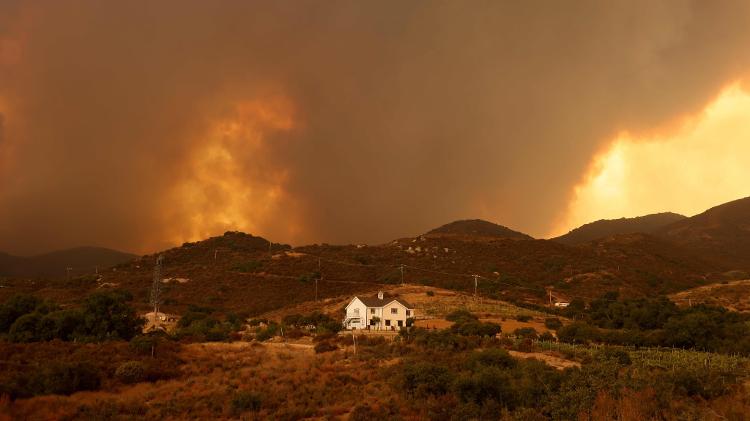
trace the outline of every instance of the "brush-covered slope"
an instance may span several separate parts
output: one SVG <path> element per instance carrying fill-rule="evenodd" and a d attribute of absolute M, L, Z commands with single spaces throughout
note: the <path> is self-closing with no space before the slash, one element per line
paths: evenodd
<path fill-rule="evenodd" d="M 455 237 L 478 238 L 497 238 L 520 239 L 530 240 L 532 237 L 528 235 L 508 228 L 504 226 L 483 220 L 477 219 L 472 220 L 460 220 L 449 223 L 434 229 L 425 234 L 426 237 Z"/>
<path fill-rule="evenodd" d="M 640 233 L 651 233 L 667 225 L 686 219 L 684 215 L 668 212 L 630 218 L 624 218 L 608 220 L 604 219 L 589 223 L 574 229 L 564 235 L 551 239 L 558 242 L 571 245 L 580 244 L 614 235 Z"/>
<path fill-rule="evenodd" d="M 102 269 L 133 260 L 137 256 L 132 254 L 110 249 L 98 247 L 77 247 L 29 257 L 22 257 L 5 254 L 0 254 L 0 276 L 33 278 L 40 277 L 62 278 L 68 275 L 67 268 L 71 268 L 70 275 L 77 275 L 94 272 L 97 268 Z"/>
<path fill-rule="evenodd" d="M 714 207 L 698 215 L 667 225 L 656 231 L 658 235 L 665 239 L 720 263 L 728 269 L 750 269 L 750 196 Z"/>

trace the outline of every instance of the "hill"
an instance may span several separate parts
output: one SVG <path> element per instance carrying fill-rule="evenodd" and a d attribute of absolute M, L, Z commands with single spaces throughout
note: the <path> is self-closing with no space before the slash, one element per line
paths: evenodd
<path fill-rule="evenodd" d="M 657 235 L 666 240 L 704 256 L 722 265 L 727 269 L 750 269 L 750 196 L 720 205 L 709 209 L 701 214 L 667 225 L 655 231 Z"/>
<path fill-rule="evenodd" d="M 96 247 L 77 247 L 29 257 L 12 256 L 8 254 L 0 253 L 0 276 L 34 278 L 40 277 L 55 278 L 62 278 L 68 275 L 67 268 L 71 268 L 70 275 L 75 276 L 94 272 L 97 268 L 102 269 L 132 260 L 138 256 L 132 254 L 106 248 Z"/>
<path fill-rule="evenodd" d="M 594 240 L 610 236 L 622 234 L 645 233 L 651 233 L 667 225 L 686 219 L 684 215 L 668 212 L 630 218 L 624 218 L 608 220 L 604 219 L 589 223 L 574 229 L 564 235 L 551 239 L 554 241 L 570 245 L 581 244 Z"/>
<path fill-rule="evenodd" d="M 432 230 L 425 234 L 426 237 L 458 237 L 481 238 L 497 238 L 520 239 L 530 240 L 534 238 L 526 234 L 512 230 L 504 226 L 478 219 L 472 220 L 460 220 L 449 223 Z"/>

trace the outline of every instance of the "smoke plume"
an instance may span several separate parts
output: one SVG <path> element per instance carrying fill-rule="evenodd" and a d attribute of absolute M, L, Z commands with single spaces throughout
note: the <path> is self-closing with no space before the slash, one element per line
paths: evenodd
<path fill-rule="evenodd" d="M 741 79 L 750 68 L 750 3 L 743 1 L 683 1 L 469 2 L 416 1 L 402 2 L 300 1 L 208 2 L 195 0 L 112 2 L 67 0 L 31 2 L 4 2 L 0 7 L 0 206 L 0 250 L 27 253 L 81 244 L 93 244 L 144 252 L 236 228 L 294 244 L 310 242 L 383 242 L 459 218 L 482 217 L 539 236 L 552 230 L 594 157 L 620 132 L 649 133 L 700 110 L 728 84 Z"/>

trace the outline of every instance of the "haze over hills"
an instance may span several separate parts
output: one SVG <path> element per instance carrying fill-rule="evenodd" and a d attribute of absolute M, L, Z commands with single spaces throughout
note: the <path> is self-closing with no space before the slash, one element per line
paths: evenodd
<path fill-rule="evenodd" d="M 0 276 L 33 278 L 40 277 L 61 278 L 67 276 L 67 268 L 71 268 L 71 276 L 79 275 L 94 272 L 97 268 L 102 269 L 133 260 L 136 255 L 111 249 L 99 247 L 77 247 L 28 257 L 10 255 L 0 252 Z"/>
<path fill-rule="evenodd" d="M 585 243 L 594 240 L 614 235 L 622 234 L 643 233 L 651 233 L 667 225 L 688 218 L 685 216 L 670 212 L 665 212 L 630 218 L 624 218 L 608 220 L 604 219 L 586 224 L 572 230 L 566 234 L 552 239 L 552 240 L 566 244 L 572 245 Z"/>
<path fill-rule="evenodd" d="M 446 237 L 450 236 L 457 237 L 490 238 L 527 239 L 533 239 L 533 237 L 517 231 L 512 230 L 504 226 L 483 220 L 479 219 L 471 220 L 458 220 L 441 226 L 430 231 L 425 234 L 426 237 Z"/>

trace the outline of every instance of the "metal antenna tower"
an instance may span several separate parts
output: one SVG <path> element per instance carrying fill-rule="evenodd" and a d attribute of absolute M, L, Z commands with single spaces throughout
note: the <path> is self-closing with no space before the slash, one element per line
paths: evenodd
<path fill-rule="evenodd" d="M 159 319 L 158 316 L 159 306 L 161 303 L 161 283 L 162 271 L 163 255 L 159 255 L 156 261 L 156 264 L 154 269 L 153 280 L 151 291 L 150 302 L 154 307 L 154 328 L 157 328 Z"/>

